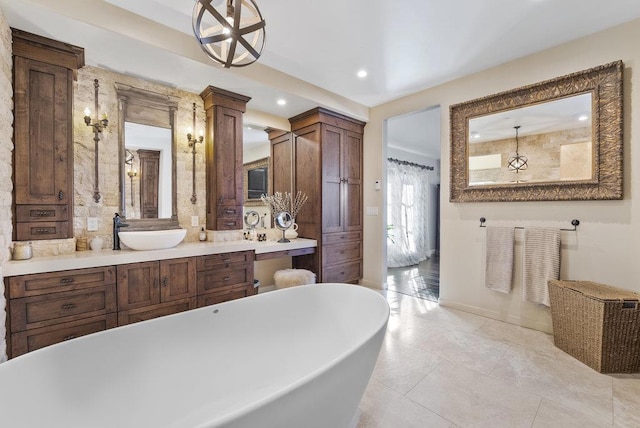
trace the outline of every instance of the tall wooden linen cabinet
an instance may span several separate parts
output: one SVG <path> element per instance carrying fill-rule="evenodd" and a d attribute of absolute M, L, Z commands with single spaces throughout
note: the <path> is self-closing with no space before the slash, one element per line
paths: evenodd
<path fill-rule="evenodd" d="M 206 221 L 207 229 L 214 230 L 235 230 L 243 228 L 242 207 L 244 202 L 242 177 L 243 169 L 243 114 L 246 110 L 246 104 L 251 98 L 208 85 L 200 94 L 203 100 L 206 113 L 206 204 L 207 212 Z"/>
<path fill-rule="evenodd" d="M 292 131 L 290 142 L 292 162 L 291 180 L 293 193 L 301 191 L 308 195 L 308 200 L 295 219 L 299 227 L 298 232 L 301 237 L 316 239 L 318 243 L 318 251 L 314 254 L 296 257 L 293 266 L 311 270 L 316 273 L 318 282 L 346 282 L 357 283 L 362 277 L 363 239 L 362 180 L 363 170 L 362 159 L 364 122 L 321 108 L 315 108 L 290 119 Z M 286 139 L 282 134 L 272 140 L 272 150 L 286 151 Z M 274 168 L 274 190 L 280 190 L 275 187 L 277 182 L 287 183 L 286 177 L 279 179 L 275 175 L 290 172 Z"/>
<path fill-rule="evenodd" d="M 13 48 L 14 119 L 14 240 L 59 239 L 73 237 L 73 143 L 73 81 L 79 68 L 84 67 L 84 49 L 75 46 L 45 38 L 12 28 Z"/>

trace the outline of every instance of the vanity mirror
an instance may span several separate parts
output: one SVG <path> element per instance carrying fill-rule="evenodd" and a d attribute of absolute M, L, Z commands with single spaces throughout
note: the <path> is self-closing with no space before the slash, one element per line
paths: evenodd
<path fill-rule="evenodd" d="M 179 227 L 177 217 L 176 180 L 176 115 L 179 98 L 161 94 L 122 84 L 116 83 L 119 105 L 118 129 L 120 154 L 120 213 L 132 227 L 140 229 L 162 229 Z"/>
<path fill-rule="evenodd" d="M 451 126 L 451 181 L 450 202 L 612 199 L 622 199 L 622 62 L 619 61 L 558 78 L 475 100 L 451 106 L 450 110 Z"/>

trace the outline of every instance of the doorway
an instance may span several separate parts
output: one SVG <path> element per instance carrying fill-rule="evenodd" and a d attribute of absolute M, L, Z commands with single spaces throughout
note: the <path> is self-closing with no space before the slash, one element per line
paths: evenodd
<path fill-rule="evenodd" d="M 440 149 L 440 106 L 430 108 L 387 119 L 385 123 L 386 208 L 385 213 L 387 233 L 385 248 L 386 278 L 388 290 L 437 302 L 439 297 L 439 223 Z"/>

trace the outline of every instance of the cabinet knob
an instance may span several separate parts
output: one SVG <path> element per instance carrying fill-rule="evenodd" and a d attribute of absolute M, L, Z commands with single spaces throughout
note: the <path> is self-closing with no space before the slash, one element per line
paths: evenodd
<path fill-rule="evenodd" d="M 168 285 L 168 278 L 166 277 L 164 277 L 162 281 L 162 286 L 165 287 Z"/>

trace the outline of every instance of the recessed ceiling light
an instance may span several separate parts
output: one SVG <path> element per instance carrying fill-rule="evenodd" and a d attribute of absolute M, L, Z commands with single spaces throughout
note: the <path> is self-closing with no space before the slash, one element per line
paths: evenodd
<path fill-rule="evenodd" d="M 580 121 L 584 121 L 588 120 L 589 117 L 586 115 L 582 115 L 578 117 L 579 122 Z"/>
<path fill-rule="evenodd" d="M 362 69 L 357 72 L 357 76 L 360 78 L 365 78 L 367 75 L 368 74 L 366 70 Z"/>
<path fill-rule="evenodd" d="M 281 98 L 277 100 L 277 104 L 281 106 L 287 105 L 286 104 L 286 100 Z"/>

